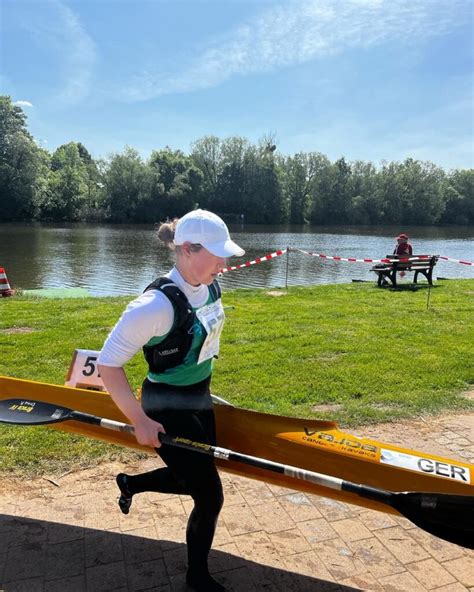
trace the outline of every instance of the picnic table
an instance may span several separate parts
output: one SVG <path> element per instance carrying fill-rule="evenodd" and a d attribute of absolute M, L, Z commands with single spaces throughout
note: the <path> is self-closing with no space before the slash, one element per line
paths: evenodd
<path fill-rule="evenodd" d="M 402 272 L 414 272 L 413 284 L 416 284 L 420 273 L 425 277 L 430 285 L 432 285 L 432 275 L 434 267 L 438 261 L 439 255 L 415 255 L 409 256 L 387 255 L 387 260 L 381 263 L 375 265 L 370 269 L 377 274 L 377 285 L 381 287 L 389 285 L 393 286 L 397 286 L 397 273 Z"/>

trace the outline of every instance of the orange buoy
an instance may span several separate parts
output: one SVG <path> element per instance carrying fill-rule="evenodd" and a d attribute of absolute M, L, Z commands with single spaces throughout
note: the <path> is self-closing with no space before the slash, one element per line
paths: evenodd
<path fill-rule="evenodd" d="M 2 297 L 6 297 L 11 296 L 14 294 L 14 290 L 12 290 L 8 281 L 5 270 L 4 268 L 0 267 L 0 294 Z"/>

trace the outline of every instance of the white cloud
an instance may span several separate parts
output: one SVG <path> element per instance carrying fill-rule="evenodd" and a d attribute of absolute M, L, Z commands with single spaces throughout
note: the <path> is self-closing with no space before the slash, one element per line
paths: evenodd
<path fill-rule="evenodd" d="M 470 0 L 451 0 L 447 2 L 428 0 L 295 0 L 289 3 L 268 9 L 252 22 L 248 22 L 232 30 L 209 46 L 192 60 L 189 67 L 176 75 L 157 72 L 143 72 L 124 85 L 120 95 L 127 100 L 144 100 L 168 94 L 188 92 L 217 86 L 234 75 L 241 75 L 270 71 L 358 48 L 368 48 L 393 40 L 408 42 L 442 34 L 455 27 L 466 6 L 470 6 Z"/>
<path fill-rule="evenodd" d="M 95 43 L 85 30 L 78 17 L 73 11 L 60 0 L 51 0 L 42 4 L 41 16 L 35 15 L 35 18 L 25 18 L 24 25 L 39 41 L 40 45 L 52 50 L 57 60 L 57 69 L 59 73 L 61 86 L 57 94 L 58 99 L 67 103 L 77 103 L 89 94 L 96 57 Z"/>
<path fill-rule="evenodd" d="M 75 102 L 83 98 L 89 94 L 93 66 L 95 62 L 95 44 L 91 38 L 84 29 L 78 18 L 70 8 L 58 1 L 57 6 L 60 17 L 61 25 L 64 29 L 63 34 L 63 40 L 67 48 L 66 56 L 67 62 L 66 67 L 69 75 L 63 88 L 61 94 L 63 98 L 69 101 Z"/>
<path fill-rule="evenodd" d="M 33 107 L 33 105 L 30 101 L 24 100 L 18 100 L 13 103 L 16 105 L 22 107 Z"/>

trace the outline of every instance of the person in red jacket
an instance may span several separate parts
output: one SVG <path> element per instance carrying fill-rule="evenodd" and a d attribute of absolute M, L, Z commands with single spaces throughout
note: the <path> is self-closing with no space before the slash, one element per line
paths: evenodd
<path fill-rule="evenodd" d="M 413 252 L 412 245 L 408 242 L 408 238 L 409 238 L 406 234 L 402 233 L 396 237 L 397 243 L 394 250 L 393 254 L 400 256 L 412 256 Z"/>
<path fill-rule="evenodd" d="M 413 252 L 412 245 L 408 241 L 408 237 L 406 234 L 402 233 L 396 237 L 397 243 L 394 249 L 393 255 L 396 255 L 400 257 L 407 257 L 412 256 Z M 400 277 L 402 278 L 406 275 L 404 271 L 400 271 Z"/>

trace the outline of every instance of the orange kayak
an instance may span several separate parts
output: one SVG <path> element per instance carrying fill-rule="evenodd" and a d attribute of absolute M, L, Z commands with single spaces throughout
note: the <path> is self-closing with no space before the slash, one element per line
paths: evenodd
<path fill-rule="evenodd" d="M 474 465 L 351 435 L 342 431 L 335 422 L 277 416 L 238 408 L 228 404 L 215 403 L 218 446 L 239 452 L 339 478 L 344 480 L 394 492 L 407 491 L 434 492 L 474 496 Z M 0 376 L 0 400 L 23 399 L 46 402 L 122 422 L 128 422 L 113 402 L 108 393 Z M 386 512 L 397 513 L 389 506 L 365 499 L 348 492 L 333 490 L 284 475 L 230 461 L 216 460 L 218 466 L 225 471 L 283 486 Z M 75 421 L 68 421 L 43 427 L 71 432 L 115 444 L 150 451 L 137 443 L 133 435 Z"/>

